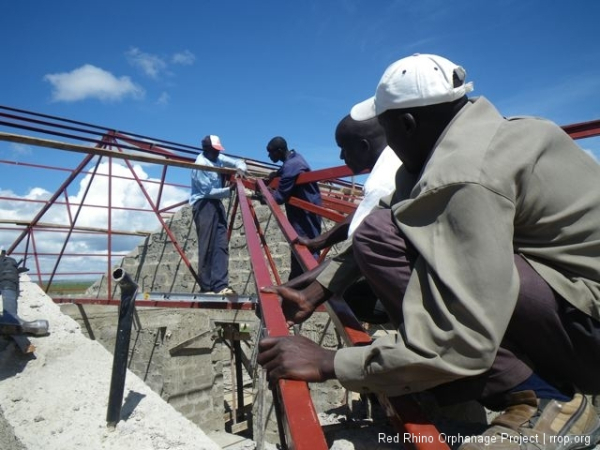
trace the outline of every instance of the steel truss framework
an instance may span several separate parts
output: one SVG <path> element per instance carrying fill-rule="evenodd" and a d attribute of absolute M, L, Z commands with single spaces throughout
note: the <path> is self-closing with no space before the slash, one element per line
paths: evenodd
<path fill-rule="evenodd" d="M 0 140 L 16 143 L 81 153 L 85 156 L 75 170 L 30 164 L 31 168 L 64 170 L 68 172 L 66 179 L 49 199 L 44 201 L 34 218 L 28 221 L 0 221 L 1 230 L 19 230 L 18 236 L 8 249 L 6 253 L 33 259 L 38 282 L 43 285 L 42 276 L 49 277 L 45 285 L 47 291 L 56 275 L 60 275 L 59 266 L 62 259 L 72 255 L 68 250 L 69 240 L 78 233 L 105 235 L 107 240 L 106 273 L 112 273 L 111 261 L 124 254 L 111 252 L 113 236 L 122 235 L 149 236 L 149 231 L 125 231 L 112 228 L 111 219 L 113 211 L 111 187 L 115 175 L 108 173 L 108 206 L 108 222 L 106 228 L 79 227 L 77 220 L 85 204 L 85 195 L 80 204 L 70 204 L 67 190 L 81 174 L 97 178 L 99 163 L 105 158 L 112 164 L 113 158 L 122 161 L 132 173 L 128 180 L 134 180 L 147 202 L 146 212 L 154 214 L 190 273 L 197 279 L 195 270 L 164 219 L 183 205 L 184 201 L 167 205 L 161 200 L 165 187 L 178 185 L 168 181 L 168 172 L 174 168 L 192 169 L 199 167 L 193 163 L 200 148 L 123 132 L 85 123 L 7 107 L 0 105 L 0 125 L 10 130 L 25 131 L 27 135 L 0 132 Z M 247 190 L 261 192 L 291 249 L 307 271 L 319 264 L 304 246 L 292 243 L 297 236 L 281 209 L 275 202 L 262 178 L 274 166 L 260 161 L 248 160 L 251 176 L 247 179 L 232 179 L 237 194 L 230 217 L 229 232 L 231 233 L 238 208 L 242 218 L 256 286 L 265 286 L 282 282 L 254 210 L 252 201 L 246 194 Z M 272 389 L 283 443 L 289 448 L 307 450 L 328 449 L 306 382 L 282 380 Z M 265 336 L 287 336 L 289 331 L 276 294 L 259 292 L 256 299 L 242 298 L 230 301 L 208 301 L 200 296 L 165 296 L 138 301 L 136 306 L 153 306 L 187 308 L 205 307 L 210 308 L 252 309 L 259 303 Z M 302 174 L 297 183 L 317 181 L 323 186 L 323 203 L 320 207 L 294 198 L 290 202 L 336 222 L 341 220 L 355 209 L 359 197 L 352 188 L 353 184 L 343 179 L 352 175 L 346 165 Z M 438 430 L 425 417 L 411 396 L 385 398 L 380 396 L 380 401 L 399 433 L 410 433 L 423 439 L 409 445 L 419 450 L 449 450 Z M 366 345 L 372 340 L 341 298 L 335 296 L 325 307 L 346 345 Z M 132 161 L 154 164 L 162 168 L 155 197 L 150 195 L 146 180 L 141 180 L 132 166 Z M 54 254 L 37 252 L 36 234 L 43 231 L 65 234 L 62 250 Z M 600 135 L 600 120 L 564 126 L 565 130 L 575 139 Z M 56 205 L 67 206 L 68 224 L 44 223 L 44 216 Z M 106 299 L 54 298 L 56 302 L 119 304 L 119 300 L 110 295 L 113 291 L 109 283 Z M 52 272 L 41 272 L 39 260 L 43 256 L 55 256 L 56 260 Z M 232 170 L 206 168 L 232 176 Z M 3 201 L 17 201 L 13 198 L 0 197 Z M 48 136 L 60 137 L 60 141 L 48 139 Z M 95 167 L 90 171 L 85 169 L 93 162 Z M 0 160 L 4 164 L 10 165 L 16 162 Z"/>

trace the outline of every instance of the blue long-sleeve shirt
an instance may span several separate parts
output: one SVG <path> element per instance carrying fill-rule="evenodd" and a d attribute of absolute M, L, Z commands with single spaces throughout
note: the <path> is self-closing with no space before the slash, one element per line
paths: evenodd
<path fill-rule="evenodd" d="M 220 199 L 229 197 L 230 188 L 223 186 L 223 175 L 217 172 L 194 169 L 191 174 L 191 194 L 189 200 L 189 204 L 193 205 L 198 200 L 207 198 L 212 199 Z M 210 161 L 201 152 L 198 156 L 195 162 L 196 164 L 213 167 L 240 169 L 245 172 L 248 168 L 243 160 L 233 158 L 220 154 L 215 162 Z"/>
<path fill-rule="evenodd" d="M 321 205 L 322 203 L 320 191 L 317 183 L 296 184 L 296 179 L 301 173 L 310 171 L 310 167 L 304 158 L 297 151 L 292 150 L 289 156 L 276 173 L 280 178 L 277 190 L 273 192 L 273 196 L 278 204 L 285 204 L 287 217 L 290 223 L 299 235 L 311 238 L 318 236 L 321 232 L 321 217 L 305 210 L 291 205 L 287 203 L 290 197 L 295 197 L 309 202 L 316 205 Z"/>

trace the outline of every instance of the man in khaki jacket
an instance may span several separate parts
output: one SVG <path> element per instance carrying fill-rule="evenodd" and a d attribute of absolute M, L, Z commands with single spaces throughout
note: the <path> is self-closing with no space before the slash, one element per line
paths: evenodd
<path fill-rule="evenodd" d="M 356 121 L 377 117 L 385 130 L 388 143 L 404 163 L 396 178 L 396 192 L 385 202 L 389 207 L 371 213 L 353 235 L 353 253 L 342 254 L 307 288 L 282 297 L 285 314 L 293 322 L 305 321 L 315 308 L 362 272 L 398 328 L 397 336 L 379 339 L 369 346 L 328 351 L 301 337 L 268 338 L 261 341 L 259 359 L 271 380 L 287 378 L 317 381 L 336 378 L 350 390 L 398 395 L 430 389 L 442 404 L 476 399 L 489 408 L 505 410 L 485 433 L 490 439 L 463 443 L 462 449 L 533 445 L 522 436 L 538 436 L 536 448 L 555 447 L 548 435 L 560 436 L 565 449 L 592 446 L 600 440 L 600 421 L 582 393 L 600 394 L 600 166 L 553 123 L 535 118 L 505 119 L 486 98 L 466 98 L 472 87 L 463 68 L 437 55 L 414 55 L 395 62 L 384 73 L 373 97 L 355 106 L 350 113 Z M 515 436 L 510 444 L 492 436 Z"/>

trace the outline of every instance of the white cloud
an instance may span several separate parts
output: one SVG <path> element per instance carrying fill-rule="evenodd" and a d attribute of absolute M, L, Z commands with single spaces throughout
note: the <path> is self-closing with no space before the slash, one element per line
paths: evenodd
<path fill-rule="evenodd" d="M 29 145 L 14 143 L 10 143 L 9 147 L 13 153 L 13 154 L 18 155 L 27 156 L 32 154 L 32 150 L 30 146 Z"/>
<path fill-rule="evenodd" d="M 186 65 L 190 65 L 194 64 L 196 58 L 194 54 L 190 51 L 188 50 L 184 50 L 184 51 L 173 54 L 172 61 L 174 64 Z"/>
<path fill-rule="evenodd" d="M 129 168 L 119 163 L 112 163 L 112 206 L 116 208 L 131 208 L 148 209 L 149 205 L 137 182 L 126 178 L 133 178 Z M 155 230 L 159 223 L 154 214 L 149 212 L 141 212 L 115 209 L 112 214 L 111 220 L 113 229 L 132 231 L 142 230 L 147 231 Z M 108 206 L 108 177 L 100 176 L 109 174 L 109 164 L 105 162 L 100 164 L 95 177 L 85 199 L 86 204 Z M 108 222 L 108 211 L 104 208 L 86 207 L 81 212 L 77 225 L 93 227 L 104 227 Z M 160 185 L 145 172 L 141 165 L 136 164 L 132 166 L 138 178 L 143 181 L 143 185 L 150 197 L 156 199 Z M 185 190 L 164 184 L 161 203 L 167 205 L 186 199 L 189 193 Z M 90 173 L 81 179 L 78 193 L 68 199 L 72 203 L 80 203 L 91 178 Z"/>
<path fill-rule="evenodd" d="M 134 47 L 126 52 L 126 56 L 130 64 L 141 69 L 147 76 L 154 79 L 158 79 L 160 75 L 167 67 L 165 61 L 158 56 L 142 52 L 137 48 Z"/>
<path fill-rule="evenodd" d="M 44 75 L 44 80 L 50 82 L 53 87 L 52 97 L 53 101 L 74 102 L 94 98 L 104 101 L 116 101 L 128 96 L 135 98 L 142 98 L 144 95 L 144 90 L 139 86 L 132 82 L 130 78 L 125 76 L 118 78 L 109 72 L 89 64 L 87 64 L 70 72 L 51 74 Z"/>
<path fill-rule="evenodd" d="M 600 88 L 600 79 L 597 74 L 584 71 L 570 77 L 556 80 L 555 84 L 548 84 L 544 85 L 538 84 L 534 90 L 524 88 L 515 92 L 513 96 L 506 96 L 495 102 L 504 115 L 533 115 L 551 119 L 561 125 L 581 121 L 588 120 L 587 105 L 596 105 Z"/>
<path fill-rule="evenodd" d="M 109 163 L 105 161 L 99 165 L 93 180 L 91 174 L 84 174 L 68 188 L 78 192 L 69 196 L 70 217 L 66 205 L 54 204 L 40 220 L 40 223 L 68 225 L 75 216 L 86 191 L 85 204 L 91 206 L 83 206 L 78 214 L 76 226 L 97 229 L 107 229 L 109 225 L 108 200 L 108 179 Z M 112 162 L 112 195 L 111 200 L 112 210 L 110 227 L 114 231 L 141 231 L 154 232 L 160 230 L 160 223 L 153 212 L 140 210 L 149 210 L 150 206 L 128 167 L 119 162 Z M 57 278 L 64 278 L 61 273 L 107 272 L 108 262 L 105 256 L 88 256 L 92 255 L 106 255 L 108 251 L 108 239 L 106 233 L 92 233 L 76 231 L 71 236 L 68 244 L 65 249 L 65 253 L 85 254 L 81 256 L 65 255 L 61 261 L 57 271 Z M 44 201 L 49 199 L 53 193 L 41 188 L 34 188 L 21 197 L 9 190 L 0 190 L 0 196 L 24 200 L 25 201 L 0 201 L 0 218 L 29 223 L 42 207 L 43 203 L 34 201 Z M 46 231 L 36 228 L 34 237 L 38 254 L 43 253 L 59 253 L 63 247 L 67 232 Z M 115 235 L 111 239 L 111 252 L 127 254 L 143 241 L 143 236 Z M 189 193 L 187 189 L 163 184 L 160 208 L 162 208 L 187 200 Z M 133 169 L 151 198 L 155 203 L 160 187 L 159 179 L 151 177 L 140 165 L 134 164 Z M 0 244 L 8 249 L 25 227 L 21 226 L 19 230 L 0 230 Z M 56 263 L 56 256 L 46 256 L 40 255 L 39 259 L 42 272 L 47 273 L 51 271 Z M 24 239 L 17 248 L 17 252 L 24 252 L 26 243 Z M 35 272 L 35 261 L 30 257 L 27 264 Z M 115 264 L 121 258 L 116 258 L 110 263 Z M 59 201 L 65 202 L 62 196 Z M 30 244 L 29 251 L 33 251 Z"/>
<path fill-rule="evenodd" d="M 0 149 L 0 153 L 2 153 L 10 155 L 11 159 L 17 159 L 22 156 L 28 156 L 32 154 L 32 148 L 28 145 L 10 142 L 8 142 L 7 149 Z"/>
<path fill-rule="evenodd" d="M 169 103 L 171 97 L 170 96 L 167 92 L 162 92 L 158 99 L 156 103 L 160 105 L 165 105 Z"/>

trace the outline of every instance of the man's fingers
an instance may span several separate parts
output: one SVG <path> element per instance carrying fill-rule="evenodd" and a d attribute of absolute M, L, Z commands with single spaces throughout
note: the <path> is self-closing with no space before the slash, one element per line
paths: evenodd
<path fill-rule="evenodd" d="M 270 293 L 278 293 L 278 291 L 277 287 L 273 286 L 268 286 L 260 288 L 261 292 Z"/>
<path fill-rule="evenodd" d="M 288 294 L 290 293 L 290 288 L 287 287 L 283 285 L 279 285 L 281 286 L 269 286 L 261 288 L 261 292 L 268 293 L 274 293 L 284 297 Z"/>
<path fill-rule="evenodd" d="M 266 337 L 262 339 L 258 342 L 259 350 L 261 352 L 267 351 L 269 349 L 270 349 L 276 345 L 279 339 L 280 338 L 274 337 Z"/>
<path fill-rule="evenodd" d="M 276 293 L 283 297 L 287 297 L 291 296 L 288 294 L 292 294 L 294 290 L 284 285 L 281 285 L 276 287 Z"/>
<path fill-rule="evenodd" d="M 273 338 L 265 338 L 259 341 L 259 352 L 257 357 L 257 361 L 263 368 L 266 372 L 268 381 L 270 386 L 285 375 L 282 369 L 281 354 L 281 350 L 276 347 L 279 342 L 280 338 L 275 337 Z"/>

